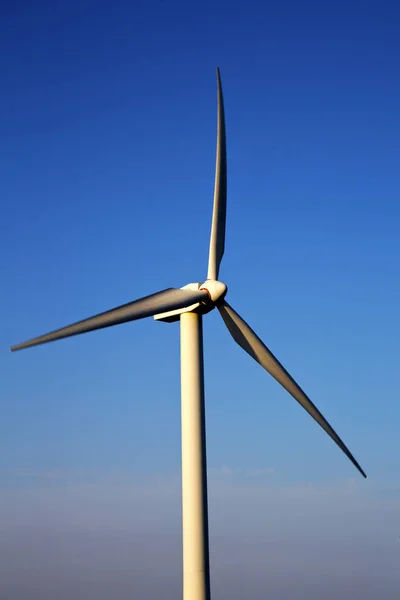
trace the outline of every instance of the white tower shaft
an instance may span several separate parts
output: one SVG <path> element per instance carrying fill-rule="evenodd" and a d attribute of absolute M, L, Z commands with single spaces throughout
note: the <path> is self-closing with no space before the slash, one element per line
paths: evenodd
<path fill-rule="evenodd" d="M 183 528 L 183 600 L 210 600 L 207 487 L 204 388 L 203 347 L 202 316 L 193 312 L 187 312 L 180 315 L 181 343 L 181 416 L 182 438 L 182 506 Z"/>

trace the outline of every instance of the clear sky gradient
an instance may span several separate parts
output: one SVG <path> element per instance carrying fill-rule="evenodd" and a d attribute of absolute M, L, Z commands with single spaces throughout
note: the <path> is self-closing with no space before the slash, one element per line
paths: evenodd
<path fill-rule="evenodd" d="M 216 65 L 220 66 L 225 99 L 228 153 L 228 204 L 226 250 L 219 277 L 229 286 L 229 300 L 289 370 L 342 437 L 370 477 L 365 482 L 327 436 L 278 385 L 233 342 L 216 312 L 205 318 L 205 365 L 213 598 L 271 598 L 299 598 L 335 598 L 398 598 L 400 547 L 399 259 L 400 51 L 400 5 L 395 2 L 187 2 L 176 0 L 38 2 L 4 3 L 0 11 L 1 326 L 0 331 L 0 522 L 5 556 L 0 594 L 9 600 L 29 598 L 110 597 L 172 597 L 180 595 L 180 440 L 179 327 L 148 319 L 10 355 L 8 346 L 169 286 L 181 286 L 206 277 L 214 177 L 216 129 Z M 159 577 L 151 573 L 154 560 L 163 564 Z"/>

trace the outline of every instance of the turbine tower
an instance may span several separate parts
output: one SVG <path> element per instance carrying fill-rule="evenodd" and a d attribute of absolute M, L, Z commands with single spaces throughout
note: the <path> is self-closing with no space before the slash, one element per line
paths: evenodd
<path fill-rule="evenodd" d="M 208 529 L 204 384 L 202 318 L 216 307 L 235 342 L 283 386 L 329 435 L 365 478 L 366 474 L 334 430 L 304 392 L 252 329 L 226 301 L 227 286 L 219 280 L 219 269 L 224 252 L 226 215 L 227 187 L 226 143 L 224 106 L 220 73 L 217 67 L 218 115 L 218 125 L 214 198 L 207 278 L 204 283 L 191 283 L 180 288 L 169 288 L 11 347 L 14 351 L 111 326 L 152 316 L 155 320 L 169 322 L 180 321 L 182 463 L 183 576 L 183 600 L 210 600 Z"/>

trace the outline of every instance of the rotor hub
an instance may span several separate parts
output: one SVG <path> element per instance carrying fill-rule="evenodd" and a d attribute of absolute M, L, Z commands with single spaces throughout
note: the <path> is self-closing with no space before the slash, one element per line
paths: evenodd
<path fill-rule="evenodd" d="M 207 279 L 199 288 L 200 291 L 206 291 L 208 294 L 211 301 L 215 304 L 223 300 L 227 292 L 227 286 L 222 282 L 215 280 Z"/>

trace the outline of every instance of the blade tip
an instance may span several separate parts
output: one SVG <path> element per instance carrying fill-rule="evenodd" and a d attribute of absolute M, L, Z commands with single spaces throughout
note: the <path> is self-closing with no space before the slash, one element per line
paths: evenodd
<path fill-rule="evenodd" d="M 354 462 L 356 463 L 354 463 L 357 469 L 363 477 L 363 478 L 367 479 L 367 474 L 365 472 L 358 463 Z"/>
<path fill-rule="evenodd" d="M 12 353 L 20 350 L 25 348 L 29 346 L 29 344 L 27 343 L 21 343 L 10 347 L 10 350 Z"/>

